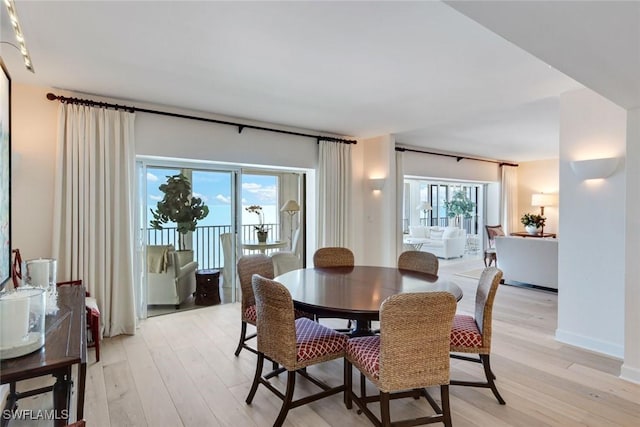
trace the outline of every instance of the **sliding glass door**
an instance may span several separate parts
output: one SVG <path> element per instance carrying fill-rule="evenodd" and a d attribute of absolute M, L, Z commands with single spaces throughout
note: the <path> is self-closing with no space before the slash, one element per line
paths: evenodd
<path fill-rule="evenodd" d="M 237 228 L 237 183 L 238 170 L 222 170 L 188 167 L 178 163 L 174 166 L 161 163 L 155 164 L 151 163 L 141 163 L 140 172 L 144 177 L 140 182 L 140 202 L 141 208 L 139 232 L 141 245 L 145 247 L 152 246 L 171 246 L 176 250 L 181 249 L 179 243 L 180 237 L 176 223 L 170 222 L 162 225 L 162 229 L 154 229 L 150 222 L 153 217 L 152 211 L 156 209 L 157 203 L 163 199 L 164 194 L 159 187 L 166 182 L 168 177 L 180 174 L 186 176 L 191 184 L 191 196 L 200 198 L 210 211 L 206 217 L 198 221 L 195 230 L 182 236 L 182 241 L 185 249 L 193 251 L 193 261 L 197 262 L 197 269 L 216 269 L 221 271 L 219 287 L 222 302 L 235 302 L 237 293 L 235 269 L 237 249 L 235 236 Z M 137 293 L 138 297 L 145 302 L 138 305 L 146 305 L 148 290 L 148 273 L 147 259 L 141 255 L 140 269 L 141 289 Z M 172 305 L 192 304 L 191 297 Z"/>
<path fill-rule="evenodd" d="M 140 287 L 136 291 L 140 318 L 146 318 L 148 286 L 147 247 L 162 245 L 179 249 L 179 237 L 176 223 L 165 223 L 159 231 L 151 226 L 152 212 L 165 195 L 159 187 L 167 181 L 167 177 L 181 174 L 187 177 L 191 184 L 192 196 L 200 198 L 208 208 L 209 214 L 197 223 L 195 230 L 184 235 L 182 239 L 186 249 L 193 250 L 193 260 L 197 262 L 199 269 L 220 269 L 220 291 L 222 302 L 235 302 L 239 296 L 236 272 L 237 258 L 247 253 L 263 252 L 268 255 L 279 250 L 291 250 L 294 234 L 301 243 L 297 245 L 301 268 L 304 264 L 304 223 L 305 213 L 304 192 L 304 174 L 296 172 L 277 171 L 264 169 L 216 168 L 189 163 L 149 160 L 140 160 L 138 164 L 139 215 L 138 220 L 138 247 Z M 249 249 L 250 243 L 258 241 L 256 226 L 268 231 L 269 248 Z M 294 199 L 300 210 L 281 211 L 282 206 Z"/>

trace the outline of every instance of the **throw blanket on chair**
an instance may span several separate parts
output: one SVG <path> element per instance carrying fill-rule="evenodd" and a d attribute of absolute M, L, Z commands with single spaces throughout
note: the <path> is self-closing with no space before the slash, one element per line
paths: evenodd
<path fill-rule="evenodd" d="M 147 257 L 148 273 L 163 273 L 167 270 L 168 262 L 168 254 L 172 246 L 147 246 Z"/>

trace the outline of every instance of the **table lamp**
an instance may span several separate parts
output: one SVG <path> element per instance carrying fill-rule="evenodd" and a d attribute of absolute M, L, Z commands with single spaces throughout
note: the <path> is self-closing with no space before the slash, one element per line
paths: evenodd
<path fill-rule="evenodd" d="M 533 193 L 531 200 L 531 205 L 534 207 L 540 207 L 540 215 L 544 217 L 544 206 L 555 206 L 557 203 L 557 196 L 552 194 L 538 193 Z M 541 237 L 544 237 L 544 226 L 542 226 L 541 231 Z"/>
<path fill-rule="evenodd" d="M 536 194 L 532 194 L 531 203 L 532 207 L 540 207 L 540 215 L 544 217 L 544 206 L 555 206 L 557 202 L 557 198 L 556 195 L 550 194 L 538 193 L 534 193 Z"/>
<path fill-rule="evenodd" d="M 290 217 L 289 222 L 290 220 L 290 233 L 289 237 L 290 243 L 290 248 L 293 252 L 293 246 L 292 248 L 293 242 L 292 238 L 293 236 L 293 217 L 296 213 L 300 211 L 300 207 L 298 203 L 294 200 L 289 200 L 281 207 L 280 211 L 288 213 Z"/>

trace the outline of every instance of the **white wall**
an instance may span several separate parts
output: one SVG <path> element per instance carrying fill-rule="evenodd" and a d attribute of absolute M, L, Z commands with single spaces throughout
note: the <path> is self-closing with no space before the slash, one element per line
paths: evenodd
<path fill-rule="evenodd" d="M 624 363 L 621 369 L 621 377 L 630 380 L 640 383 L 640 264 L 638 257 L 640 253 L 640 108 L 627 112 L 627 146 L 626 169 L 626 223 L 625 292 L 625 336 Z"/>
<path fill-rule="evenodd" d="M 396 230 L 396 190 L 395 167 L 395 138 L 389 134 L 381 137 L 362 140 L 361 143 L 364 150 L 361 188 L 363 213 L 360 220 L 356 220 L 356 227 L 360 229 L 362 248 L 358 258 L 359 264 L 370 265 L 395 266 L 396 262 L 395 234 Z M 384 188 L 380 191 L 373 191 L 370 182 L 371 178 L 385 178 Z"/>
<path fill-rule="evenodd" d="M 609 178 L 602 180 L 581 181 L 572 173 L 569 161 L 608 157 L 621 157 L 625 156 L 626 132 L 626 111 L 587 88 L 562 94 L 560 98 L 560 193 L 562 200 L 559 219 L 562 236 L 559 248 L 559 278 L 557 339 L 564 342 L 622 358 L 624 345 L 625 237 L 625 179 L 624 164 Z"/>
<path fill-rule="evenodd" d="M 188 159 L 193 159 L 268 166 L 279 166 L 309 168 L 316 168 L 318 151 L 315 139 L 247 129 L 240 133 L 236 127 L 137 112 L 136 117 L 136 154 Z M 216 119 L 220 116 L 198 112 L 185 112 L 189 114 Z M 163 106 L 156 108 L 166 111 L 180 111 Z M 236 119 L 244 124 L 251 121 Z"/>
<path fill-rule="evenodd" d="M 57 124 L 57 103 L 48 101 L 45 98 L 48 88 L 12 84 L 12 154 L 15 160 L 12 169 L 12 247 L 20 249 L 23 259 L 28 259 L 52 256 L 52 227 Z"/>
<path fill-rule="evenodd" d="M 408 152 L 404 153 L 404 175 L 433 178 L 452 179 L 460 181 L 497 182 L 501 180 L 499 164 L 470 160 L 462 160 L 458 162 L 455 158 Z"/>
<path fill-rule="evenodd" d="M 559 159 L 551 159 L 549 160 L 543 160 L 519 163 L 518 172 L 518 218 L 521 218 L 524 213 L 540 213 L 540 207 L 531 207 L 531 196 L 535 193 L 558 194 L 559 186 Z M 547 219 L 544 229 L 544 233 L 558 233 L 559 225 L 559 206 L 553 206 L 544 208 L 544 215 Z M 523 230 L 524 226 L 518 222 L 516 229 Z"/>

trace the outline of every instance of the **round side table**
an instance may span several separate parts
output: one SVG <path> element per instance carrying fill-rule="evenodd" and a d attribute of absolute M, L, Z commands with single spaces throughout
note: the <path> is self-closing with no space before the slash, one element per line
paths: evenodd
<path fill-rule="evenodd" d="M 196 271 L 196 281 L 195 304 L 198 305 L 211 305 L 220 304 L 219 284 L 220 270 L 214 269 L 202 269 Z"/>

